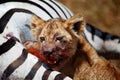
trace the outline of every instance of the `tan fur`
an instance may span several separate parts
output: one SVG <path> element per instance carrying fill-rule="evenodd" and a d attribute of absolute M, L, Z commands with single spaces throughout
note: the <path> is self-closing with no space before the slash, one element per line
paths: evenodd
<path fill-rule="evenodd" d="M 81 36 L 80 39 L 81 50 L 87 55 L 88 60 L 85 59 L 87 58 L 84 58 L 80 61 L 82 61 L 80 65 L 77 67 L 76 66 L 76 70 L 74 76 L 74 80 L 120 80 L 120 72 L 119 72 L 120 70 L 114 66 L 108 61 L 106 60 L 102 57 L 98 56 L 96 52 L 86 40 Z"/>
<path fill-rule="evenodd" d="M 32 17 L 31 22 L 32 29 L 31 30 L 33 34 L 38 42 L 37 47 L 34 44 L 33 48 L 34 47 L 39 50 L 43 53 L 42 51 L 47 50 L 47 51 L 51 51 L 53 49 L 57 47 L 59 47 L 63 50 L 60 51 L 62 51 L 66 50 L 67 52 L 64 54 L 67 56 L 60 65 L 55 66 L 51 65 L 48 61 L 48 65 L 50 65 L 53 69 L 58 70 L 74 78 L 74 80 L 119 80 L 120 78 L 119 79 L 120 74 L 118 74 L 118 72 L 114 66 L 108 61 L 103 58 L 99 57 L 96 52 L 86 40 L 82 37 L 82 33 L 84 29 L 85 22 L 84 22 L 83 18 L 80 18 L 80 15 L 77 15 L 67 20 L 59 19 L 53 19 L 46 21 L 43 20 L 35 16 Z M 74 26 L 73 25 L 77 22 L 79 22 L 80 23 L 76 26 L 79 26 L 79 28 L 77 28 L 77 32 L 73 30 Z M 63 40 L 65 40 L 65 44 L 64 44 L 55 38 L 60 37 L 63 36 Z M 43 41 L 40 40 L 41 36 L 43 38 L 43 40 Z M 59 58 L 59 56 L 60 55 L 56 54 L 58 57 L 56 58 Z M 43 49 L 45 50 L 42 50 Z M 57 50 L 56 51 L 57 53 Z"/>
<path fill-rule="evenodd" d="M 82 22 L 78 25 L 82 26 L 85 25 L 81 23 L 84 23 L 82 16 L 80 19 L 80 15 L 77 15 L 73 17 L 67 20 L 61 19 L 62 18 L 53 19 L 46 21 L 45 21 L 41 19 L 36 16 L 32 16 L 31 21 L 31 31 L 33 35 L 37 41 L 38 43 L 37 47 L 33 45 L 33 47 L 37 49 L 38 50 L 40 50 L 40 53 L 44 53 L 45 51 L 46 50 L 47 50 L 46 52 L 51 52 L 54 48 L 55 50 L 55 55 L 57 55 L 57 56 L 53 58 L 62 58 L 58 56 L 62 54 L 63 54 L 65 58 L 64 59 L 62 63 L 61 62 L 59 66 L 58 64 L 57 67 L 52 65 L 51 66 L 49 60 L 48 63 L 51 67 L 54 67 L 54 69 L 58 69 L 62 67 L 62 64 L 63 64 L 69 60 L 69 58 L 73 56 L 76 51 L 78 42 L 77 36 L 79 36 L 76 34 L 80 34 L 80 30 L 81 30 L 79 26 L 78 29 L 79 27 L 78 31 L 79 29 L 78 33 L 72 30 L 73 26 L 76 22 Z M 46 41 L 41 41 L 41 38 L 44 38 L 45 40 Z M 56 39 L 58 38 L 62 38 L 62 41 Z M 62 49 L 60 51 L 58 50 L 57 52 L 57 48 L 58 48 Z M 77 35 L 72 35 L 73 33 Z M 26 47 L 30 47 L 28 46 L 26 45 Z M 54 56 L 53 54 L 52 56 Z M 61 52 L 63 53 L 60 53 Z M 60 54 L 57 54 L 58 53 Z"/>
<path fill-rule="evenodd" d="M 71 58 L 69 62 L 64 65 L 64 66 L 60 71 L 70 76 L 71 78 L 72 76 L 74 80 L 120 80 L 120 69 L 117 67 L 115 66 L 119 64 L 119 63 L 113 65 L 110 61 L 107 60 L 102 57 L 98 56 L 96 52 L 86 40 L 81 36 L 80 35 L 80 39 L 79 43 L 80 47 L 79 48 L 81 49 L 78 49 L 76 54 Z"/>

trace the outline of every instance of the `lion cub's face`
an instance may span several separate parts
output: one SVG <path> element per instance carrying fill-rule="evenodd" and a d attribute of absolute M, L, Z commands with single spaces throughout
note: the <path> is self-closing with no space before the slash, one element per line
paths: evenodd
<path fill-rule="evenodd" d="M 80 25 L 82 25 L 78 22 L 82 22 L 77 18 L 71 18 L 71 20 L 65 20 L 58 18 L 60 19 L 52 19 L 47 21 L 43 21 L 43 20 L 35 16 L 33 16 L 31 20 L 32 29 L 31 30 L 37 41 L 38 41 L 40 53 L 44 56 L 47 61 L 48 64 L 52 66 L 56 66 L 57 64 L 57 66 L 65 62 L 66 61 L 75 54 L 77 47 L 78 40 L 76 36 L 78 36 L 80 29 Z M 76 29 L 75 27 L 75 23 L 77 23 Z M 75 28 L 75 32 L 74 30 Z"/>

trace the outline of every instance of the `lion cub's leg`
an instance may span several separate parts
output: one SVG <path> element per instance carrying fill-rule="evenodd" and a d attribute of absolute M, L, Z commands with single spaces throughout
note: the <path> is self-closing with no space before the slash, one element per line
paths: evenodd
<path fill-rule="evenodd" d="M 87 56 L 91 64 L 91 65 L 99 62 L 103 64 L 105 62 L 102 60 L 101 59 L 98 55 L 94 48 L 85 40 L 83 36 L 80 36 L 79 41 L 80 47 L 81 45 L 81 50 L 85 53 L 86 53 Z"/>
<path fill-rule="evenodd" d="M 80 35 L 79 42 L 80 46 L 81 44 L 81 49 L 87 56 L 89 60 L 88 62 L 87 59 L 83 59 L 83 63 L 79 65 L 76 69 L 74 76 L 74 80 L 119 80 L 120 78 L 120 74 L 116 68 L 108 61 L 103 58 L 101 58 L 101 57 L 97 55 L 97 53 L 91 45 L 81 36 Z M 88 65 L 89 63 L 91 65 Z M 87 62 L 88 64 L 86 64 Z"/>

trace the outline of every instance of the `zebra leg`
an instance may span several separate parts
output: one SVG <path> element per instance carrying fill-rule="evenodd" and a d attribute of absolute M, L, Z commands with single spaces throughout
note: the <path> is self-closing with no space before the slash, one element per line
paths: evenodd
<path fill-rule="evenodd" d="M 103 56 L 108 59 L 120 59 L 120 43 L 119 42 L 120 38 L 114 35 L 104 32 L 103 32 L 100 30 L 92 26 L 93 25 L 86 24 L 86 26 L 84 30 L 84 36 L 89 43 L 93 46 L 98 53 L 99 55 Z"/>

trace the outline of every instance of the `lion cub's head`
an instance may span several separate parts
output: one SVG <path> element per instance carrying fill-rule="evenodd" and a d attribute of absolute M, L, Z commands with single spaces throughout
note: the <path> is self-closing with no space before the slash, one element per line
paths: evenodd
<path fill-rule="evenodd" d="M 73 16 L 73 17 L 67 20 L 66 20 L 59 18 L 55 19 L 51 19 L 47 21 L 45 21 L 41 19 L 36 16 L 33 16 L 31 20 L 31 24 L 32 28 L 31 30 L 34 36 L 38 42 L 39 46 L 40 53 L 46 58 L 48 64 L 52 66 L 56 66 L 57 64 L 57 66 L 65 62 L 66 61 L 75 54 L 77 48 L 78 40 L 79 36 L 83 29 L 84 23 L 83 19 L 78 15 L 77 16 Z"/>

